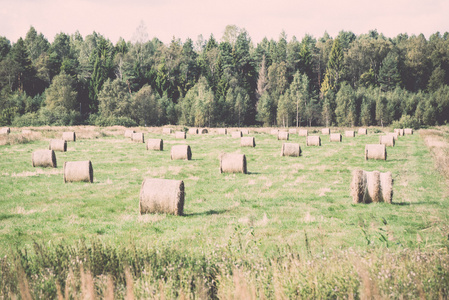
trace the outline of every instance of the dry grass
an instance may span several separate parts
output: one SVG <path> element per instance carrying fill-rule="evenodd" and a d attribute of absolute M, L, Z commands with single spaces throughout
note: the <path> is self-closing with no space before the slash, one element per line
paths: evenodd
<path fill-rule="evenodd" d="M 436 169 L 447 178 L 449 178 L 449 143 L 447 142 L 447 138 L 448 137 L 444 138 L 445 135 L 441 129 L 437 130 L 420 130 L 419 132 L 424 141 L 426 145 L 429 149 L 434 159 Z"/>

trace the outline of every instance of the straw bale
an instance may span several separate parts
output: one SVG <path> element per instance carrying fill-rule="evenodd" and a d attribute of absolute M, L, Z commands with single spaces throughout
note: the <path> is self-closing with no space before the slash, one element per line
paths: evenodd
<path fill-rule="evenodd" d="M 394 140 L 398 140 L 398 138 L 399 134 L 396 132 L 390 132 L 386 134 L 389 135 L 393 136 Z"/>
<path fill-rule="evenodd" d="M 398 136 L 404 136 L 404 129 L 396 129 L 398 128 L 394 129 L 394 132 L 398 134 Z"/>
<path fill-rule="evenodd" d="M 181 180 L 159 179 L 155 178 L 145 178 L 141 187 L 139 199 L 139 208 L 140 214 L 153 213 L 166 213 L 180 216 L 183 215 L 183 210 L 185 197 L 184 186 L 184 182 Z"/>
<path fill-rule="evenodd" d="M 365 147 L 365 160 L 371 159 L 380 160 L 385 160 L 387 159 L 387 155 L 386 146 L 383 144 L 367 144 Z"/>
<path fill-rule="evenodd" d="M 76 140 L 76 136 L 75 132 L 63 132 L 62 139 L 67 141 L 71 141 L 75 142 Z"/>
<path fill-rule="evenodd" d="M 163 151 L 163 140 L 161 139 L 149 139 L 147 140 L 146 149 L 149 150 Z"/>
<path fill-rule="evenodd" d="M 391 204 L 392 203 L 393 191 L 393 183 L 392 174 L 391 172 L 388 172 L 384 173 L 380 173 L 380 180 L 382 192 L 382 195 L 383 201 Z"/>
<path fill-rule="evenodd" d="M 299 157 L 301 154 L 301 149 L 299 144 L 297 143 L 283 143 L 281 151 L 281 156 L 286 156 Z"/>
<path fill-rule="evenodd" d="M 330 128 L 322 128 L 322 130 L 321 131 L 323 135 L 329 135 L 330 133 Z"/>
<path fill-rule="evenodd" d="M 249 129 L 245 128 L 240 130 L 241 131 L 243 135 L 248 135 L 249 133 Z"/>
<path fill-rule="evenodd" d="M 33 132 L 29 129 L 22 129 L 22 134 L 30 134 Z"/>
<path fill-rule="evenodd" d="M 191 149 L 189 145 L 173 145 L 171 149 L 171 159 L 174 160 L 191 160 L 192 156 L 192 154 Z"/>
<path fill-rule="evenodd" d="M 132 135 L 136 132 L 133 130 L 125 130 L 124 136 L 128 138 L 132 138 Z"/>
<path fill-rule="evenodd" d="M 224 153 L 219 156 L 220 164 L 220 173 L 241 173 L 245 174 L 247 173 L 247 169 L 246 158 L 244 154 L 234 153 Z"/>
<path fill-rule="evenodd" d="M 355 131 L 353 130 L 347 130 L 349 131 L 345 131 L 345 137 L 355 137 Z"/>
<path fill-rule="evenodd" d="M 404 135 L 413 135 L 413 129 L 411 128 L 405 128 L 404 131 Z"/>
<path fill-rule="evenodd" d="M 279 132 L 279 130 L 277 129 L 271 129 L 271 132 L 269 132 L 273 135 L 276 135 L 277 136 Z"/>
<path fill-rule="evenodd" d="M 199 130 L 199 133 L 202 134 L 207 134 L 208 133 L 208 129 L 207 128 L 203 128 Z"/>
<path fill-rule="evenodd" d="M 351 191 L 351 195 L 353 199 L 353 203 L 355 204 L 360 203 L 364 203 L 364 198 L 366 187 L 366 177 L 363 170 L 354 170 L 353 173 L 353 178 L 350 187 Z"/>
<path fill-rule="evenodd" d="M 340 142 L 342 141 L 342 137 L 340 133 L 331 133 L 330 136 L 330 142 Z"/>
<path fill-rule="evenodd" d="M 198 128 L 189 128 L 188 133 L 191 134 L 198 134 Z"/>
<path fill-rule="evenodd" d="M 395 144 L 394 137 L 393 135 L 386 135 L 384 136 L 380 136 L 379 139 L 379 144 L 384 144 L 386 146 L 390 147 L 394 147 Z"/>
<path fill-rule="evenodd" d="M 172 133 L 172 129 L 170 128 L 163 128 L 162 131 L 163 134 L 171 134 Z"/>
<path fill-rule="evenodd" d="M 186 139 L 186 133 L 183 131 L 176 131 L 175 134 L 175 138 L 178 139 Z"/>
<path fill-rule="evenodd" d="M 358 134 L 361 135 L 367 135 L 367 129 L 365 128 L 359 128 L 358 130 Z"/>
<path fill-rule="evenodd" d="M 235 131 L 231 133 L 232 138 L 241 138 L 243 135 L 241 131 Z"/>
<path fill-rule="evenodd" d="M 289 140 L 289 134 L 288 132 L 280 131 L 278 133 L 278 140 Z"/>
<path fill-rule="evenodd" d="M 298 131 L 298 135 L 300 136 L 304 136 L 307 137 L 308 135 L 308 130 L 306 129 L 299 129 Z"/>
<path fill-rule="evenodd" d="M 380 172 L 378 171 L 375 171 L 371 172 L 365 172 L 366 176 L 367 187 L 367 191 L 369 198 L 369 202 L 377 202 L 375 203 L 381 202 L 382 198 L 380 180 Z"/>
<path fill-rule="evenodd" d="M 93 171 L 92 164 L 90 160 L 86 161 L 73 161 L 64 163 L 63 172 L 63 176 L 64 182 L 88 182 L 93 183 Z"/>
<path fill-rule="evenodd" d="M 290 128 L 288 131 L 289 134 L 296 134 L 297 133 L 297 129 L 295 128 Z"/>
<path fill-rule="evenodd" d="M 350 187 L 351 191 L 351 195 L 353 199 L 353 203 L 362 203 L 381 202 L 392 203 L 393 188 L 392 187 L 393 181 L 391 172 L 381 173 L 377 171 L 369 172 L 361 170 L 353 170 L 353 178 Z"/>
<path fill-rule="evenodd" d="M 32 153 L 32 166 L 35 167 L 50 167 L 55 168 L 57 167 L 57 163 L 55 153 L 53 150 L 37 150 Z"/>
<path fill-rule="evenodd" d="M 67 151 L 67 141 L 62 139 L 52 139 L 51 141 L 50 139 L 49 150 L 65 152 Z"/>
<path fill-rule="evenodd" d="M 256 146 L 255 139 L 254 137 L 241 137 L 241 147 L 254 147 Z"/>
<path fill-rule="evenodd" d="M 144 139 L 144 133 L 133 133 L 132 136 L 132 141 L 140 143 L 144 143 L 145 142 Z"/>
<path fill-rule="evenodd" d="M 306 146 L 321 146 L 321 141 L 320 136 L 308 136 L 306 140 Z"/>
<path fill-rule="evenodd" d="M 0 134 L 10 134 L 10 129 L 9 127 L 5 127 L 0 129 Z"/>
<path fill-rule="evenodd" d="M 225 128 L 218 128 L 217 130 L 218 134 L 226 135 L 227 133 L 227 129 Z"/>

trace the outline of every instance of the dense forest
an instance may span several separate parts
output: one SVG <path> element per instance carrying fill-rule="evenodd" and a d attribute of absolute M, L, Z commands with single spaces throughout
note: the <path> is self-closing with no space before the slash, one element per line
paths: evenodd
<path fill-rule="evenodd" d="M 192 126 L 245 126 L 249 125 L 280 126 L 353 126 L 386 125 L 414 127 L 448 123 L 449 116 L 449 33 L 435 33 L 429 37 L 401 34 L 394 38 L 388 38 L 374 30 L 358 36 L 351 32 L 342 31 L 334 38 L 325 33 L 318 39 L 306 34 L 300 41 L 294 36 L 289 39 L 284 31 L 277 40 L 265 38 L 255 46 L 245 30 L 232 25 L 226 27 L 222 38 L 218 40 L 212 35 L 206 40 L 200 35 L 196 41 L 173 39 L 168 45 L 155 38 L 149 40 L 145 27 L 142 23 L 137 30 L 132 42 L 120 39 L 115 45 L 105 37 L 95 32 L 83 38 L 78 32 L 72 35 L 58 33 L 51 44 L 44 35 L 31 26 L 24 38 L 12 43 L 5 37 L 0 37 L 0 125 L 24 126 L 89 124 L 96 125 L 155 126 L 167 124 L 178 124 Z"/>

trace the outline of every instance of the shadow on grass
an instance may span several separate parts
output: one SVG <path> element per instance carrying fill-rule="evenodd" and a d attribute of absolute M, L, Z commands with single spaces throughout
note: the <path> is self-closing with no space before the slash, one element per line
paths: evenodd
<path fill-rule="evenodd" d="M 403 206 L 422 205 L 440 205 L 440 203 L 436 201 L 431 201 L 427 202 L 423 201 L 418 201 L 420 202 L 400 202 L 396 203 L 394 202 L 391 203 L 392 205 Z"/>
<path fill-rule="evenodd" d="M 202 216 L 215 215 L 224 213 L 228 211 L 229 210 L 221 209 L 219 210 L 210 210 L 202 212 L 194 213 L 190 213 L 184 214 L 184 217 L 189 217 Z"/>

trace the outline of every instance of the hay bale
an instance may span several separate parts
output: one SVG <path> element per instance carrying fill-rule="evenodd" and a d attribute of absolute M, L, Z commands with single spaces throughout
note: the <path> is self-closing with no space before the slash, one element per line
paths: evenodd
<path fill-rule="evenodd" d="M 353 130 L 347 130 L 349 131 L 345 131 L 345 137 L 355 137 L 355 131 Z"/>
<path fill-rule="evenodd" d="M 392 135 L 386 135 L 384 136 L 380 136 L 379 139 L 379 144 L 384 144 L 386 146 L 390 147 L 394 147 L 395 143 L 394 136 Z"/>
<path fill-rule="evenodd" d="M 386 134 L 389 135 L 393 136 L 394 140 L 398 140 L 398 138 L 399 134 L 396 132 L 390 132 Z"/>
<path fill-rule="evenodd" d="M 161 139 L 149 139 L 147 140 L 146 149 L 149 150 L 163 151 L 163 140 Z"/>
<path fill-rule="evenodd" d="M 358 131 L 358 135 L 367 135 L 367 129 L 365 128 L 359 128 Z"/>
<path fill-rule="evenodd" d="M 329 135 L 330 133 L 330 128 L 323 128 L 321 131 L 323 135 Z"/>
<path fill-rule="evenodd" d="M 255 142 L 255 138 L 253 137 L 241 137 L 241 147 L 254 147 L 256 146 Z"/>
<path fill-rule="evenodd" d="M 217 130 L 218 134 L 227 135 L 227 129 L 225 128 L 218 128 Z"/>
<path fill-rule="evenodd" d="M 35 167 L 50 167 L 55 168 L 57 167 L 57 163 L 55 154 L 53 150 L 37 150 L 32 153 L 32 166 Z"/>
<path fill-rule="evenodd" d="M 191 149 L 189 145 L 173 145 L 171 149 L 171 159 L 174 160 L 191 160 L 192 156 L 192 154 Z"/>
<path fill-rule="evenodd" d="M 365 147 L 365 160 L 371 159 L 380 160 L 385 160 L 387 159 L 387 155 L 386 146 L 383 144 L 367 144 Z"/>
<path fill-rule="evenodd" d="M 353 204 L 362 203 L 381 202 L 392 203 L 393 190 L 392 186 L 393 182 L 391 172 L 381 173 L 377 171 L 369 172 L 361 170 L 355 170 L 353 173 L 353 178 L 350 187 L 351 191 L 351 195 L 353 199 Z"/>
<path fill-rule="evenodd" d="M 199 130 L 199 133 L 202 134 L 207 134 L 208 133 L 208 129 L 207 128 L 203 128 Z"/>
<path fill-rule="evenodd" d="M 198 128 L 189 128 L 188 133 L 191 134 L 198 134 Z"/>
<path fill-rule="evenodd" d="M 308 136 L 306 140 L 306 146 L 321 146 L 321 141 L 320 136 Z"/>
<path fill-rule="evenodd" d="M 135 142 L 142 143 L 144 143 L 144 133 L 133 133 L 132 136 L 131 140 Z"/>
<path fill-rule="evenodd" d="M 330 136 L 330 142 L 340 142 L 342 141 L 342 137 L 340 133 L 331 133 Z"/>
<path fill-rule="evenodd" d="M 249 133 L 249 129 L 243 129 L 239 130 L 241 131 L 243 135 L 248 135 Z"/>
<path fill-rule="evenodd" d="M 297 143 L 283 143 L 281 151 L 281 156 L 286 156 L 299 157 L 301 154 L 301 149 L 299 144 Z"/>
<path fill-rule="evenodd" d="M 301 136 L 307 137 L 308 135 L 308 130 L 306 129 L 301 129 L 298 131 L 298 135 Z"/>
<path fill-rule="evenodd" d="M 413 129 L 409 128 L 405 128 L 404 131 L 404 135 L 413 135 Z"/>
<path fill-rule="evenodd" d="M 240 173 L 247 174 L 247 169 L 246 158 L 244 154 L 232 153 L 224 153 L 219 156 L 220 164 L 220 173 Z"/>
<path fill-rule="evenodd" d="M 280 131 L 278 133 L 278 140 L 289 140 L 289 134 L 288 132 Z"/>
<path fill-rule="evenodd" d="M 5 127 L 0 129 L 0 134 L 10 134 L 10 129 L 9 127 Z"/>
<path fill-rule="evenodd" d="M 297 133 L 297 129 L 295 128 L 290 128 L 289 130 L 288 128 L 288 133 L 291 134 L 296 134 Z"/>
<path fill-rule="evenodd" d="M 79 161 L 65 162 L 63 169 L 63 176 L 64 182 L 88 182 L 93 183 L 93 170 L 91 160 L 88 161 Z"/>
<path fill-rule="evenodd" d="M 163 134 L 171 134 L 172 133 L 172 129 L 170 128 L 163 128 L 162 131 Z"/>
<path fill-rule="evenodd" d="M 179 180 L 160 179 L 152 178 L 145 178 L 142 184 L 139 197 L 139 208 L 140 214 L 153 213 L 166 213 L 180 216 L 183 215 L 184 200 L 185 194 L 183 181 Z"/>
<path fill-rule="evenodd" d="M 67 141 L 62 139 L 52 139 L 51 141 L 50 139 L 49 150 L 65 152 L 67 151 Z"/>
<path fill-rule="evenodd" d="M 276 135 L 277 136 L 279 132 L 279 130 L 277 129 L 271 129 L 271 133 L 272 135 Z"/>
<path fill-rule="evenodd" d="M 186 133 L 183 131 L 176 131 L 175 134 L 175 138 L 178 139 L 186 139 Z"/>
<path fill-rule="evenodd" d="M 75 132 L 63 132 L 62 139 L 67 141 L 71 141 L 75 142 L 76 140 L 76 136 Z"/>
<path fill-rule="evenodd" d="M 128 138 L 132 138 L 132 135 L 136 132 L 133 130 L 125 130 L 124 136 Z"/>
<path fill-rule="evenodd" d="M 394 129 L 394 132 L 398 134 L 398 136 L 404 136 L 404 129 Z"/>
<path fill-rule="evenodd" d="M 30 129 L 22 129 L 22 134 L 31 134 L 32 133 Z"/>
<path fill-rule="evenodd" d="M 231 133 L 232 138 L 241 138 L 243 135 L 241 131 L 235 131 Z"/>

